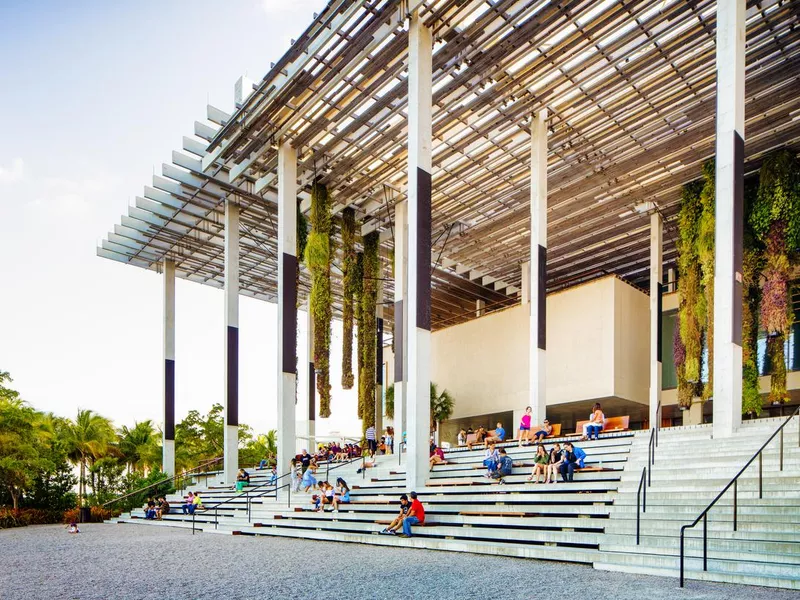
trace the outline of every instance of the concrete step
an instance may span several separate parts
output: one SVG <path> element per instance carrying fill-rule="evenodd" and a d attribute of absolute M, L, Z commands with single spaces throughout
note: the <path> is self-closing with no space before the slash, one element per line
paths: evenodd
<path fill-rule="evenodd" d="M 800 540 L 792 541 L 746 538 L 738 534 L 734 537 L 730 534 L 721 533 L 717 535 L 708 535 L 707 542 L 709 551 L 739 553 L 747 554 L 756 553 L 768 555 L 777 562 L 783 562 L 783 557 L 787 556 L 793 559 L 800 559 Z M 641 534 L 640 539 L 640 547 L 675 552 L 679 551 L 680 536 L 647 535 Z M 606 531 L 601 544 L 601 549 L 612 549 L 616 546 L 626 546 L 632 551 L 636 551 L 635 534 L 617 534 Z M 702 531 L 688 530 L 685 539 L 685 547 L 688 552 L 702 551 L 703 546 Z"/>

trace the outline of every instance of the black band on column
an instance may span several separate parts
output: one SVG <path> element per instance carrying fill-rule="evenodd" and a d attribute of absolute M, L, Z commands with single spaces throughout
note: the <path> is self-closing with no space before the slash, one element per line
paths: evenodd
<path fill-rule="evenodd" d="M 546 288 L 547 278 L 546 273 L 547 249 L 539 244 L 538 261 L 538 279 L 537 288 L 538 318 L 537 328 L 538 332 L 538 348 L 546 351 Z"/>
<path fill-rule="evenodd" d="M 315 379 L 315 368 L 314 363 L 310 361 L 308 372 L 309 376 L 308 381 L 308 417 L 309 421 L 315 421 L 316 406 L 315 402 L 316 398 Z"/>
<path fill-rule="evenodd" d="M 742 322 L 743 284 L 742 280 L 743 260 L 743 223 L 744 185 L 744 139 L 734 130 L 733 137 L 734 152 L 733 157 L 734 164 L 733 201 L 733 277 L 732 343 L 742 346 Z"/>
<path fill-rule="evenodd" d="M 238 425 L 238 332 L 238 328 L 233 326 L 227 326 L 227 396 L 226 425 Z"/>
<path fill-rule="evenodd" d="M 384 320 L 381 318 L 376 318 L 376 335 L 377 339 L 376 356 L 376 384 L 380 386 L 383 385 L 383 338 Z"/>
<path fill-rule="evenodd" d="M 394 378 L 395 382 L 402 382 L 404 377 L 403 360 L 403 346 L 404 342 L 403 331 L 404 326 L 403 319 L 403 300 L 397 300 L 394 304 Z M 402 285 L 402 283 L 395 282 L 395 285 Z"/>
<path fill-rule="evenodd" d="M 297 294 L 296 281 L 297 257 L 291 254 L 284 253 L 282 257 L 283 264 L 281 293 L 282 297 L 282 328 L 281 332 L 282 364 L 282 372 L 296 374 L 297 364 L 296 360 L 297 348 Z"/>
<path fill-rule="evenodd" d="M 430 331 L 431 327 L 431 195 L 432 189 L 431 174 L 420 168 L 417 168 L 417 282 L 417 288 L 416 292 L 417 304 L 416 327 Z"/>
<path fill-rule="evenodd" d="M 173 359 L 165 359 L 164 371 L 165 375 L 164 404 L 164 436 L 166 440 L 174 440 L 175 436 L 175 364 Z"/>

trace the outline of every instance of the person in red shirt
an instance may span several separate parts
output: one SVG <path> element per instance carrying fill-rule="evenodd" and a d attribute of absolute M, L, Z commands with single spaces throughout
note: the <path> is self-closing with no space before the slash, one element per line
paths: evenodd
<path fill-rule="evenodd" d="M 410 494 L 411 504 L 408 514 L 403 521 L 403 533 L 399 536 L 408 538 L 412 537 L 411 530 L 411 525 L 423 524 L 425 519 L 425 513 L 423 505 L 418 499 L 417 493 L 412 491 Z"/>
<path fill-rule="evenodd" d="M 430 467 L 429 471 L 433 469 L 434 465 L 439 464 L 447 464 L 444 454 L 443 450 L 434 443 L 431 443 L 430 450 L 430 457 L 429 461 Z"/>

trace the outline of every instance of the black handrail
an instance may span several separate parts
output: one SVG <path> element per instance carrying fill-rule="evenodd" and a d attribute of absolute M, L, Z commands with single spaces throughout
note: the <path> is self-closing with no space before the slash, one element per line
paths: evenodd
<path fill-rule="evenodd" d="M 646 512 L 646 492 L 647 486 L 644 486 L 645 479 L 649 468 L 645 466 L 642 471 L 637 492 L 637 507 L 636 530 L 636 544 L 639 545 L 640 541 L 640 501 L 642 492 L 644 489 L 644 501 L 642 504 L 642 512 Z"/>
<path fill-rule="evenodd" d="M 222 461 L 224 457 L 218 457 L 216 458 L 201 464 L 191 470 L 176 474 L 170 477 L 115 498 L 101 505 L 104 507 L 126 498 L 133 496 L 154 487 L 170 482 L 179 478 L 185 478 L 191 474 L 195 474 L 210 465 Z"/>
<path fill-rule="evenodd" d="M 765 449 L 776 436 L 780 433 L 780 471 L 783 471 L 783 453 L 784 449 L 783 438 L 783 431 L 786 425 L 796 416 L 800 413 L 800 405 L 779 427 L 722 490 L 718 494 L 693 522 L 682 526 L 680 532 L 680 587 L 684 587 L 684 541 L 686 529 L 695 527 L 703 519 L 703 570 L 707 572 L 707 514 L 712 508 L 732 486 L 734 491 L 733 506 L 733 530 L 737 532 L 738 492 L 738 479 L 743 474 L 756 458 L 759 458 L 759 499 L 763 499 L 763 461 L 760 457 Z M 798 423 L 798 447 L 800 447 L 800 417 Z"/>
<path fill-rule="evenodd" d="M 648 445 L 648 452 L 647 465 L 643 468 L 637 493 L 636 536 L 636 544 L 639 545 L 640 541 L 640 497 L 645 480 L 648 482 L 644 490 L 644 501 L 641 506 L 641 512 L 646 513 L 646 488 L 651 486 L 652 472 L 655 461 L 655 450 L 658 444 L 658 427 L 651 427 Z"/>

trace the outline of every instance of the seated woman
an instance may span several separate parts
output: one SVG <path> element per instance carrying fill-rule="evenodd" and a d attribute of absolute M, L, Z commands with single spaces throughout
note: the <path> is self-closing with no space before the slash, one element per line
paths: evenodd
<path fill-rule="evenodd" d="M 550 460 L 550 458 L 543 445 L 539 444 L 537 448 L 537 452 L 534 458 L 534 467 L 532 473 L 526 480 L 536 483 L 540 483 L 540 477 L 544 475 L 545 481 L 543 482 L 547 483 L 549 479 L 548 472 L 549 471 L 548 467 Z"/>
<path fill-rule="evenodd" d="M 489 442 L 485 451 L 485 456 L 482 464 L 488 469 L 484 477 L 491 477 L 491 473 L 495 470 L 500 459 L 499 452 L 495 449 L 495 443 Z"/>
<path fill-rule="evenodd" d="M 350 491 L 349 487 L 344 479 L 340 477 L 336 481 L 336 488 L 332 503 L 333 507 L 333 511 L 338 512 L 339 504 L 346 504 L 350 502 Z"/>
<path fill-rule="evenodd" d="M 583 436 L 580 441 L 591 440 L 594 433 L 594 439 L 597 440 L 599 436 L 599 432 L 602 431 L 604 425 L 605 417 L 602 411 L 600 403 L 595 403 L 589 418 L 589 422 L 583 425 Z"/>
<path fill-rule="evenodd" d="M 435 444 L 433 442 L 430 447 L 430 456 L 429 461 L 430 467 L 429 471 L 433 469 L 434 465 L 439 464 L 447 464 L 444 455 L 443 450 Z"/>
<path fill-rule="evenodd" d="M 462 428 L 459 432 L 457 438 L 457 442 L 458 446 L 462 446 L 466 445 L 467 435 L 466 431 Z"/>
<path fill-rule="evenodd" d="M 250 476 L 248 472 L 241 468 L 240 468 L 237 474 L 236 482 L 234 486 L 237 491 L 241 491 L 244 487 L 250 484 Z"/>
<path fill-rule="evenodd" d="M 565 459 L 564 457 L 564 453 L 559 443 L 556 443 L 551 450 L 549 463 L 547 466 L 547 477 L 545 483 L 555 483 L 558 481 L 557 477 L 560 468 Z"/>
<path fill-rule="evenodd" d="M 484 427 L 480 425 L 475 431 L 475 440 L 466 444 L 468 449 L 471 450 L 473 445 L 483 443 L 484 439 L 486 436 L 486 431 Z"/>
<path fill-rule="evenodd" d="M 374 467 L 376 463 L 374 457 L 370 455 L 369 449 L 365 449 L 363 455 L 362 467 L 357 470 L 357 473 L 361 473 L 363 469 Z"/>
<path fill-rule="evenodd" d="M 533 434 L 533 438 L 535 442 L 539 443 L 545 438 L 553 434 L 553 428 L 549 421 L 550 420 L 545 419 L 540 429 Z"/>

